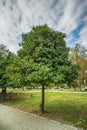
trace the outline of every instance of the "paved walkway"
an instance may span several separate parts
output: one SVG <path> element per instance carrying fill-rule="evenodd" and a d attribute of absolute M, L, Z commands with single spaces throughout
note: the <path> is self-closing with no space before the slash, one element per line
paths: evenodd
<path fill-rule="evenodd" d="M 0 130 L 80 130 L 78 129 L 67 125 L 61 124 L 61 123 L 46 119 L 32 114 L 26 113 L 28 112 L 23 112 L 19 110 L 3 105 L 0 104 Z"/>

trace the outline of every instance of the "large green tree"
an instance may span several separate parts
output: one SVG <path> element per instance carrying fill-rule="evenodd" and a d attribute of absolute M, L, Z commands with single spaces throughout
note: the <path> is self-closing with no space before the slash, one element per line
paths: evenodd
<path fill-rule="evenodd" d="M 44 87 L 48 85 L 50 83 L 58 84 L 61 83 L 69 83 L 73 81 L 77 76 L 77 68 L 76 66 L 71 64 L 69 60 L 68 55 L 69 50 L 66 46 L 66 43 L 64 39 L 66 36 L 65 34 L 61 32 L 55 31 L 47 26 L 48 25 L 45 25 L 41 26 L 37 26 L 32 28 L 31 32 L 27 33 L 22 35 L 22 49 L 18 51 L 18 56 L 23 59 L 26 59 L 27 64 L 28 62 L 28 68 L 25 70 L 27 71 L 26 78 L 27 83 L 34 83 L 38 84 L 42 86 L 42 93 L 41 108 L 41 112 L 44 112 Z"/>

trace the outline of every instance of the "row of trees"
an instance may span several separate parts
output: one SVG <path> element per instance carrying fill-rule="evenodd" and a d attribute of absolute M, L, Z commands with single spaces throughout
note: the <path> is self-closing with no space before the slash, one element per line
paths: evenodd
<path fill-rule="evenodd" d="M 32 28 L 31 32 L 27 33 L 22 35 L 22 44 L 21 42 L 22 47 L 23 48 L 18 51 L 17 55 L 13 54 L 10 52 L 4 47 L 4 48 L 0 50 L 0 86 L 5 88 L 5 90 L 7 86 L 15 87 L 16 86 L 22 87 L 25 86 L 39 85 L 42 86 L 42 97 L 40 107 L 41 105 L 41 112 L 44 112 L 44 88 L 50 85 L 52 86 L 53 85 L 66 84 L 70 86 L 70 85 L 77 80 L 74 80 L 78 77 L 79 80 L 78 73 L 79 70 L 79 75 L 80 75 L 79 66 L 78 68 L 79 62 L 77 65 L 77 60 L 73 57 L 75 56 L 74 49 L 70 51 L 70 49 L 66 47 L 66 43 L 64 39 L 66 36 L 64 33 L 55 31 L 51 29 L 46 25 L 42 25 L 44 26 L 37 26 Z M 70 52 L 70 57 L 69 54 L 69 50 Z M 87 56 L 86 59 L 87 61 Z M 74 52 L 74 56 L 73 54 Z"/>

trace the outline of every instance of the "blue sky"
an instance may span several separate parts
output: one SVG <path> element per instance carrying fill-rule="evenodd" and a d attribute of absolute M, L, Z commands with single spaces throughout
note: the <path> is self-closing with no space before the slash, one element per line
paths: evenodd
<path fill-rule="evenodd" d="M 16 52 L 19 48 L 19 46 L 18 44 L 20 40 L 20 35 L 23 33 L 29 32 L 31 30 L 32 26 L 47 24 L 50 27 L 58 31 L 60 31 L 66 33 L 67 35 L 66 39 L 67 45 L 73 47 L 76 43 L 80 44 L 85 47 L 87 47 L 87 0 L 0 0 L 0 44 L 5 44 L 12 52 Z"/>

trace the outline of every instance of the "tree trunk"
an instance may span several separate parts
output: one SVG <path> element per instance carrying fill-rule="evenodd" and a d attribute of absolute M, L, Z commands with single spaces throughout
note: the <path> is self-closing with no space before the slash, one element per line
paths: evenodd
<path fill-rule="evenodd" d="M 22 87 L 23 92 L 25 89 L 25 87 Z"/>
<path fill-rule="evenodd" d="M 44 94 L 45 96 L 44 91 L 44 85 L 42 85 L 42 95 L 40 108 L 41 109 L 41 113 L 44 113 Z"/>
<path fill-rule="evenodd" d="M 6 100 L 6 89 L 5 87 L 4 96 L 4 100 Z"/>
<path fill-rule="evenodd" d="M 6 88 L 2 89 L 2 92 L 1 92 L 4 100 L 6 100 Z"/>

